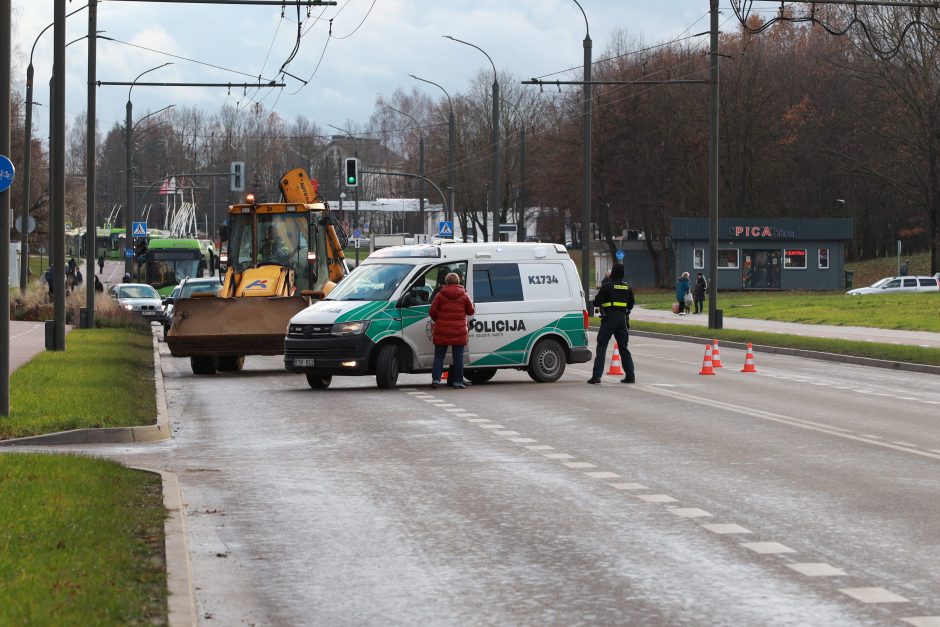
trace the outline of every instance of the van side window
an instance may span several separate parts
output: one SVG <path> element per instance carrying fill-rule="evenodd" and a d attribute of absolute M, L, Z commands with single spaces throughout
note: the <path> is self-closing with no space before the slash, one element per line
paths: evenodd
<path fill-rule="evenodd" d="M 523 301 L 523 291 L 518 264 L 478 264 L 474 265 L 473 286 L 473 299 L 475 303 L 516 301 Z"/>

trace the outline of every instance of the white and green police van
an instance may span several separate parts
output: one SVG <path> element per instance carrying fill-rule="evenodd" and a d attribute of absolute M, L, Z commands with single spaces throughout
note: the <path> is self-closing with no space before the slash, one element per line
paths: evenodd
<path fill-rule="evenodd" d="M 564 245 L 535 243 L 445 243 L 428 245 L 395 246 L 375 251 L 325 298 L 292 317 L 285 340 L 285 368 L 305 374 L 311 388 L 328 388 L 334 376 L 375 375 L 379 389 L 394 388 L 399 374 L 431 372 L 434 352 L 429 306 L 448 273 L 460 274 L 477 311 L 468 321 L 468 344 L 464 358 L 466 379 L 474 383 L 488 382 L 500 368 L 525 369 L 536 382 L 553 382 L 562 376 L 567 363 L 585 363 L 593 357 L 588 345 L 588 313 L 575 266 Z"/>

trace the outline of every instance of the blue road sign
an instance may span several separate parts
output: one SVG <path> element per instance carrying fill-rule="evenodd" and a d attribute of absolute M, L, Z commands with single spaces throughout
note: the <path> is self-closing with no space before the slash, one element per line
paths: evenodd
<path fill-rule="evenodd" d="M 132 237 L 147 237 L 147 222 L 132 222 Z"/>
<path fill-rule="evenodd" d="M 0 192 L 3 192 L 10 188 L 13 182 L 15 175 L 15 169 L 10 159 L 0 154 Z"/>
<path fill-rule="evenodd" d="M 362 230 L 358 228 L 354 230 L 353 237 L 357 239 L 362 238 L 363 234 L 362 235 Z"/>
<path fill-rule="evenodd" d="M 124 252 L 124 256 L 127 258 L 133 258 L 134 256 L 134 250 L 130 248 L 126 248 Z"/>
<path fill-rule="evenodd" d="M 439 236 L 443 238 L 453 238 L 454 234 L 454 228 L 453 221 L 440 221 L 439 224 Z"/>
<path fill-rule="evenodd" d="M 625 255 L 623 250 L 622 249 L 618 249 L 615 254 L 617 261 L 621 261 L 623 260 Z"/>

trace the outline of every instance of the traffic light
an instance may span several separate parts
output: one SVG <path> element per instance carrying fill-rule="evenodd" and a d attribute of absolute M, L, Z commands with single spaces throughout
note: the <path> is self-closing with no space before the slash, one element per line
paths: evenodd
<path fill-rule="evenodd" d="M 358 187 L 359 183 L 358 174 L 358 164 L 359 166 L 358 158 L 345 158 L 345 181 L 347 187 Z"/>
<path fill-rule="evenodd" d="M 244 169 L 245 163 L 241 161 L 231 161 L 230 180 L 230 190 L 234 192 L 244 191 L 245 187 L 245 174 Z"/>

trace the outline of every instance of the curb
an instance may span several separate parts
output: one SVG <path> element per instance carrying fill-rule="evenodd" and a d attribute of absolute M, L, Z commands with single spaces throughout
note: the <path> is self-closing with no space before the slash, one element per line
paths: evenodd
<path fill-rule="evenodd" d="M 155 387 L 157 410 L 156 423 L 151 425 L 128 427 L 78 429 L 41 435 L 9 439 L 0 441 L 1 447 L 62 445 L 79 444 L 92 444 L 148 442 L 170 439 L 168 412 L 157 336 L 153 334 Z"/>
<path fill-rule="evenodd" d="M 164 530 L 164 554 L 168 594 L 167 603 L 167 612 L 168 624 L 173 627 L 192 626 L 197 625 L 195 598 L 193 593 L 191 564 L 186 544 L 185 519 L 177 474 L 167 471 L 142 467 L 128 466 L 134 469 L 159 475 L 162 479 L 163 495 L 163 504 L 167 512 Z"/>
<path fill-rule="evenodd" d="M 754 350 L 761 353 L 783 355 L 850 364 L 929 374 L 940 375 L 940 366 L 902 362 L 839 354 L 816 351 L 752 344 Z M 631 330 L 628 332 L 633 336 L 693 343 L 709 342 L 708 338 L 644 331 Z M 721 340 L 721 345 L 731 348 L 745 350 L 748 345 L 745 343 Z"/>

